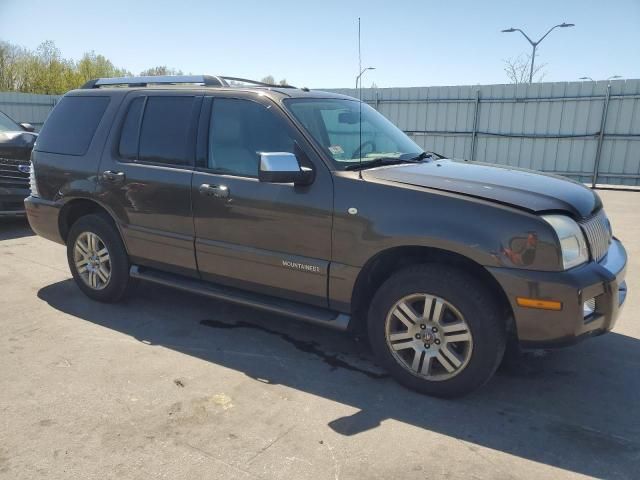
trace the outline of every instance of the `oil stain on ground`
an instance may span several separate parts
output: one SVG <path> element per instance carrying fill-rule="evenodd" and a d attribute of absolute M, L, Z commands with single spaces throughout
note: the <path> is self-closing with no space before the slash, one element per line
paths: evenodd
<path fill-rule="evenodd" d="M 202 325 L 215 328 L 226 329 L 244 328 L 258 330 L 278 337 L 294 346 L 298 350 L 305 353 L 311 354 L 319 358 L 325 363 L 331 367 L 331 370 L 343 369 L 363 374 L 371 378 L 376 379 L 388 378 L 387 374 L 370 371 L 351 364 L 340 358 L 338 354 L 330 354 L 322 350 L 316 342 L 297 339 L 285 333 L 270 329 L 264 326 L 242 321 L 232 323 L 228 323 L 210 319 L 199 321 Z"/>

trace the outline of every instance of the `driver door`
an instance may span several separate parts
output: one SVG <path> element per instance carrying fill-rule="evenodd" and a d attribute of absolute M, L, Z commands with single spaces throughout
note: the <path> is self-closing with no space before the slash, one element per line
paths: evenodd
<path fill-rule="evenodd" d="M 326 307 L 328 270 L 331 252 L 332 207 L 333 187 L 330 172 L 279 108 L 266 98 L 245 97 L 239 92 L 230 97 L 221 94 L 205 98 L 198 137 L 198 166 L 192 180 L 192 196 L 195 232 L 195 249 L 199 273 L 203 279 L 244 289 Z M 259 152 L 294 152 L 301 163 L 314 169 L 316 178 L 310 186 L 262 182 L 258 180 Z"/>

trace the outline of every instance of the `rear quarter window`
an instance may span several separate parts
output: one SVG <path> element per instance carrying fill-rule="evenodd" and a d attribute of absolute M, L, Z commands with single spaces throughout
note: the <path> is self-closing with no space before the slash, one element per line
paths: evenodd
<path fill-rule="evenodd" d="M 68 96 L 62 98 L 50 114 L 43 127 L 36 143 L 36 149 L 39 151 L 59 154 L 80 156 L 86 153 L 99 123 L 102 118 L 111 98 L 100 96 Z"/>

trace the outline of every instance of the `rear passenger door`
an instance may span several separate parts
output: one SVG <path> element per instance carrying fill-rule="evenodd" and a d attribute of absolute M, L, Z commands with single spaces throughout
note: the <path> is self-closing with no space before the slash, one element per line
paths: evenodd
<path fill-rule="evenodd" d="M 333 185 L 330 172 L 301 135 L 277 106 L 264 97 L 235 95 L 226 97 L 221 93 L 214 98 L 205 97 L 198 140 L 198 165 L 193 178 L 192 193 L 196 234 L 196 250 L 199 272 L 204 279 L 262 293 L 327 307 L 327 282 L 331 248 Z M 300 163 L 315 170 L 315 181 L 309 186 L 259 182 L 258 177 L 259 152 L 294 152 Z M 202 189 L 202 185 L 220 189 L 220 194 L 213 195 Z"/>
<path fill-rule="evenodd" d="M 99 195 L 120 221 L 125 243 L 133 263 L 149 266 L 192 276 L 197 276 L 193 245 L 194 231 L 191 208 L 191 178 L 193 174 L 196 133 L 202 97 L 188 92 L 156 92 L 140 91 L 129 94 L 123 103 L 120 116 L 112 129 L 110 148 L 105 149 L 99 169 Z"/>

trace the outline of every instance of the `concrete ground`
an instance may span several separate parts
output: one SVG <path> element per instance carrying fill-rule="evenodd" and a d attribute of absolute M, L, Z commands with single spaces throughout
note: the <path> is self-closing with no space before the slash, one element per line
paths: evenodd
<path fill-rule="evenodd" d="M 510 373 L 503 368 L 485 388 L 460 400 L 446 401 L 415 394 L 397 385 L 374 365 L 366 346 L 343 334 L 327 331 L 267 314 L 144 284 L 135 296 L 122 305 L 102 305 L 85 298 L 70 279 L 64 248 L 33 235 L 23 221 L 2 221 L 0 229 L 0 478 L 166 479 L 233 478 L 292 479 L 573 478 L 588 476 L 607 478 L 639 478 L 640 461 L 640 192 L 600 191 L 617 235 L 623 240 L 630 254 L 628 303 L 613 333 L 561 351 L 526 356 L 522 368 Z"/>

